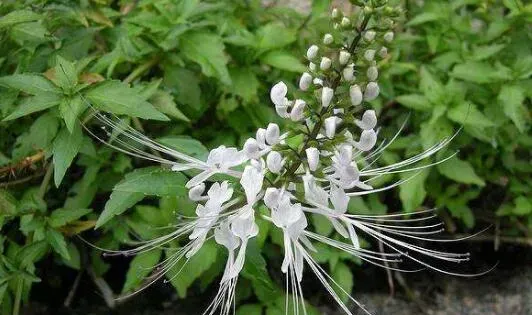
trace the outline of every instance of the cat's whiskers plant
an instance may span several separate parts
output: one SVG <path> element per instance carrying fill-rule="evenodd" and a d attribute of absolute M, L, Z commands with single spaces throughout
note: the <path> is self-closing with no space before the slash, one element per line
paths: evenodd
<path fill-rule="evenodd" d="M 284 256 L 281 269 L 286 275 L 287 309 L 289 313 L 288 293 L 292 293 L 293 303 L 291 307 L 294 314 L 306 313 L 301 282 L 306 264 L 347 315 L 352 313 L 336 292 L 348 294 L 311 256 L 317 250 L 313 243 L 319 242 L 384 268 L 412 273 L 421 269 L 404 269 L 389 265 L 408 260 L 418 263 L 423 267 L 450 273 L 425 261 L 422 257 L 456 263 L 468 260 L 468 253 L 451 253 L 434 250 L 409 243 L 416 240 L 433 242 L 448 241 L 429 237 L 443 231 L 442 223 L 431 223 L 436 217 L 433 211 L 414 212 L 408 219 L 401 214 L 377 215 L 359 215 L 346 213 L 351 198 L 391 189 L 410 179 L 403 179 L 383 187 L 376 187 L 375 180 L 385 175 L 408 172 L 416 176 L 421 170 L 446 160 L 421 165 L 417 163 L 432 157 L 449 143 L 453 137 L 444 139 L 427 150 L 403 161 L 385 166 L 376 166 L 380 155 L 398 135 L 376 147 L 378 134 L 375 110 L 362 110 L 365 103 L 379 96 L 377 59 L 388 56 L 387 44 L 393 40 L 393 19 L 398 13 L 398 9 L 387 6 L 385 1 L 369 1 L 359 7 L 354 16 L 348 18 L 335 8 L 332 13 L 332 28 L 319 44 L 312 45 L 307 49 L 308 69 L 297 82 L 300 90 L 292 100 L 287 84 L 280 82 L 271 87 L 270 97 L 278 115 L 295 123 L 294 127 L 284 134 L 275 122 L 257 130 L 255 137 L 246 140 L 241 150 L 222 146 L 212 150 L 204 161 L 155 142 L 136 130 L 98 112 L 94 116 L 103 123 L 112 139 L 110 146 L 134 156 L 168 165 L 174 172 L 197 171 L 186 184 L 190 200 L 197 203 L 196 217 L 187 219 L 170 233 L 147 242 L 133 249 L 115 252 L 130 255 L 178 243 L 185 243 L 157 266 L 157 272 L 149 279 L 148 285 L 161 277 L 180 261 L 186 262 L 199 251 L 206 241 L 212 238 L 227 250 L 228 256 L 218 292 L 204 314 L 227 314 L 233 311 L 237 279 L 244 265 L 249 240 L 257 236 L 259 228 L 255 221 L 258 207 L 263 204 L 270 212 L 264 218 L 283 232 Z M 341 241 L 309 231 L 308 214 L 322 215 L 329 220 L 337 233 L 346 241 Z M 374 251 L 360 247 L 360 233 L 383 244 L 390 252 Z M 142 151 L 130 143 L 140 144 L 169 158 Z M 228 180 L 212 183 L 213 175 L 226 175 Z M 290 140 L 298 137 L 304 139 L 294 147 Z M 350 296 L 350 300 L 369 313 L 357 300 Z M 179 277 L 180 270 L 171 276 Z"/>

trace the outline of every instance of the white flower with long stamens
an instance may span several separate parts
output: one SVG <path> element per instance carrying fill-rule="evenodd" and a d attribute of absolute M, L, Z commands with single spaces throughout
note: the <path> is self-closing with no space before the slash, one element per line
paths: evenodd
<path fill-rule="evenodd" d="M 258 235 L 258 207 L 269 209 L 269 215 L 261 216 L 283 232 L 284 259 L 280 267 L 287 278 L 287 295 L 290 290 L 294 301 L 294 314 L 305 313 L 302 285 L 304 267 L 313 273 L 346 314 L 353 314 L 338 296 L 337 291 L 346 293 L 309 253 L 316 250 L 312 243 L 319 242 L 372 264 L 399 271 L 417 271 L 390 267 L 404 260 L 409 260 L 427 268 L 450 274 L 456 274 L 431 265 L 426 259 L 460 263 L 468 259 L 468 254 L 444 252 L 417 245 L 415 241 L 432 242 L 448 242 L 431 236 L 442 231 L 441 223 L 432 223 L 437 218 L 433 211 L 415 212 L 405 219 L 402 214 L 364 215 L 351 213 L 348 206 L 351 199 L 392 189 L 416 176 L 422 170 L 445 161 L 455 155 L 433 162 L 425 163 L 450 143 L 454 136 L 445 139 L 419 154 L 388 165 L 379 158 L 398 136 L 399 132 L 390 140 L 378 143 L 377 112 L 369 109 L 360 114 L 365 101 L 372 101 L 379 95 L 378 66 L 375 61 L 375 38 L 392 41 L 394 33 L 370 21 L 375 18 L 370 7 L 360 10 L 352 20 L 336 11 L 333 22 L 343 25 L 334 33 L 337 42 L 346 39 L 337 49 L 332 46 L 332 36 L 324 36 L 324 42 L 330 46 L 322 49 L 320 68 L 327 71 L 319 71 L 314 63 L 309 63 L 310 73 L 304 72 L 299 79 L 298 99 L 288 100 L 288 86 L 281 81 L 271 87 L 270 98 L 278 115 L 294 125 L 284 133 L 275 122 L 257 130 L 255 137 L 245 140 L 242 150 L 221 146 L 210 151 L 206 159 L 202 160 L 156 142 L 129 126 L 94 110 L 94 117 L 118 136 L 106 144 L 132 156 L 170 166 L 174 172 L 186 171 L 186 176 L 192 176 L 185 186 L 190 200 L 197 203 L 195 216 L 175 225 L 170 233 L 145 242 L 136 248 L 110 253 L 131 255 L 168 247 L 175 242 L 183 246 L 169 252 L 168 257 L 157 265 L 157 271 L 146 280 L 148 285 L 165 275 L 178 263 L 186 264 L 208 240 L 213 239 L 227 250 L 228 256 L 218 292 L 204 314 L 233 313 L 237 280 L 246 262 L 246 252 L 250 240 Z M 307 221 L 307 214 L 324 216 L 342 238 L 325 236 L 315 233 Z M 360 238 L 381 242 L 387 250 L 383 252 L 361 247 Z M 383 185 L 376 181 L 386 176 L 393 180 L 394 175 L 411 171 L 411 176 Z M 320 47 L 312 45 L 306 53 L 307 59 L 317 62 Z M 340 69 L 332 69 L 331 58 L 338 58 Z M 365 313 L 370 314 L 358 301 L 348 295 Z M 355 69 L 362 74 L 360 79 L 355 79 Z M 171 276 L 179 277 L 181 270 Z M 225 181 L 217 182 L 219 175 Z M 318 90 L 311 89 L 312 82 Z M 382 47 L 378 55 L 384 55 Z M 100 138 L 85 127 L 93 136 Z"/>

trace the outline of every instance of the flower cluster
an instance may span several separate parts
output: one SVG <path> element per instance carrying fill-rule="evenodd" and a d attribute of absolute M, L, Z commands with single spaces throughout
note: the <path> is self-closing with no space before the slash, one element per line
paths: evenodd
<path fill-rule="evenodd" d="M 398 10 L 385 5 L 385 1 L 371 1 L 372 5 L 363 5 L 350 18 L 334 8 L 331 15 L 332 24 L 331 33 L 325 34 L 320 44 L 310 45 L 305 56 L 308 61 L 308 70 L 302 74 L 297 84 L 299 91 L 291 91 L 283 81 L 272 86 L 270 97 L 278 115 L 292 122 L 290 131 L 283 133 L 275 122 L 257 130 L 255 137 L 246 140 L 241 150 L 222 146 L 212 150 L 205 161 L 200 160 L 166 147 L 144 136 L 131 128 L 122 130 L 130 139 L 173 158 L 169 159 L 127 147 L 126 141 L 116 147 L 131 154 L 170 165 L 173 171 L 197 170 L 186 185 L 190 200 L 197 202 L 196 217 L 182 223 L 171 233 L 126 252 L 136 253 L 167 245 L 171 240 L 188 238 L 186 244 L 163 262 L 156 278 L 160 277 L 179 261 L 188 259 L 197 253 L 207 239 L 212 238 L 227 250 L 228 258 L 218 293 L 209 306 L 207 314 L 231 312 L 237 279 L 244 265 L 248 241 L 258 234 L 258 226 L 255 221 L 259 215 L 258 208 L 264 206 L 269 212 L 262 217 L 283 232 L 284 254 L 281 270 L 289 279 L 290 291 L 303 308 L 301 283 L 306 265 L 312 271 L 347 314 L 352 313 L 336 294 L 341 288 L 311 256 L 316 249 L 313 243 L 320 242 L 355 256 L 366 262 L 393 269 L 390 265 L 408 259 L 428 268 L 446 272 L 430 265 L 424 258 L 455 262 L 467 260 L 468 254 L 443 252 L 412 244 L 414 240 L 440 241 L 429 236 L 442 231 L 441 223 L 429 223 L 435 216 L 430 210 L 412 214 L 408 219 L 399 214 L 373 216 L 348 213 L 348 204 L 352 198 L 392 189 L 408 179 L 404 179 L 382 187 L 375 187 L 375 180 L 387 174 L 412 172 L 412 176 L 432 164 L 418 166 L 419 162 L 433 155 L 448 144 L 452 138 L 444 139 L 426 151 L 397 163 L 380 167 L 379 157 L 394 139 L 377 144 L 379 130 L 376 112 L 370 109 L 364 111 L 364 105 L 378 97 L 378 61 L 388 58 L 388 44 L 394 40 L 393 19 Z M 309 214 L 322 215 L 330 222 L 340 237 L 335 239 L 312 232 L 307 219 Z M 365 238 L 380 241 L 389 251 L 383 253 L 361 247 L 360 237 L 363 233 Z M 224 174 L 228 179 L 222 182 L 212 182 L 215 174 Z M 101 121 L 114 128 L 118 127 L 112 120 L 100 116 Z M 356 300 L 349 298 L 367 312 Z M 299 137 L 300 141 L 287 141 Z"/>

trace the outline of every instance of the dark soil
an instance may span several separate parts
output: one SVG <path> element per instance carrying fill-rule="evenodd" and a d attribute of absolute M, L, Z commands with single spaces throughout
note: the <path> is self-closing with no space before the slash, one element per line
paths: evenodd
<path fill-rule="evenodd" d="M 384 315 L 392 314 L 397 315 L 423 314 L 436 315 L 532 315 L 532 249 L 527 247 L 504 246 L 498 252 L 494 252 L 491 243 L 468 243 L 474 255 L 472 263 L 461 266 L 460 272 L 470 272 L 486 270 L 498 263 L 498 267 L 487 275 L 473 278 L 465 278 L 443 275 L 435 272 L 425 271 L 414 274 L 403 274 L 404 281 L 402 285 L 395 280 L 395 296 L 390 296 L 386 273 L 382 270 L 367 266 L 355 269 L 355 289 L 352 295 L 369 309 L 373 314 Z M 64 308 L 62 304 L 70 288 L 54 286 L 54 277 L 52 272 L 51 277 L 35 287 L 32 293 L 32 303 L 23 311 L 23 315 L 46 315 L 50 314 L 97 315 L 111 314 L 122 315 L 180 315 L 201 314 L 203 307 L 212 296 L 214 292 L 192 295 L 184 300 L 178 299 L 170 285 L 158 284 L 111 310 L 107 307 L 88 276 L 82 277 L 78 291 L 70 308 Z M 339 312 L 326 295 L 322 294 L 310 300 L 315 305 L 321 305 L 320 309 L 323 315 L 339 315 L 344 313 Z M 306 277 L 305 286 L 319 292 L 319 284 L 310 275 Z M 354 305 L 352 309 L 354 314 L 364 314 Z"/>

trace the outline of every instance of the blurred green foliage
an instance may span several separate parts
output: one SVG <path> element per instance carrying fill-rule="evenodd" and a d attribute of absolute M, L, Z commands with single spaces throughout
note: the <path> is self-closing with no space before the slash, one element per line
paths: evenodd
<path fill-rule="evenodd" d="M 0 212 L 0 314 L 16 313 L 22 301 L 28 302 L 32 285 L 44 277 L 39 262 L 47 260 L 81 271 L 90 270 L 98 277 L 104 277 L 113 261 L 74 237 L 79 234 L 101 248 L 116 249 L 140 238 L 154 238 L 162 232 L 156 228 L 176 223 L 176 214 L 193 215 L 195 206 L 186 196 L 183 176 L 125 155 L 99 143 L 79 124 L 93 125 L 87 101 L 98 109 L 118 115 L 127 123 L 165 144 L 201 158 L 219 144 L 238 146 L 257 128 L 278 120 L 268 98 L 269 87 L 281 79 L 294 83 L 305 68 L 301 56 L 310 42 L 315 41 L 330 27 L 325 17 L 329 1 L 314 1 L 310 17 L 279 6 L 263 7 L 260 1 L 127 0 L 33 1 L 4 1 L 0 6 Z M 354 200 L 349 209 L 370 213 L 405 210 L 436 206 L 470 228 L 478 221 L 500 222 L 502 232 L 510 236 L 532 233 L 531 162 L 530 106 L 532 93 L 532 5 L 516 0 L 495 1 L 482 0 L 436 1 L 405 1 L 405 23 L 399 26 L 390 58 L 382 61 L 386 76 L 381 82 L 382 97 L 373 102 L 380 115 L 383 135 L 393 135 L 410 113 L 407 127 L 382 158 L 389 163 L 427 148 L 462 128 L 451 145 L 460 151 L 456 157 L 425 172 L 402 185 L 397 193 Z M 284 314 L 283 280 L 271 271 L 270 265 L 280 265 L 282 241 L 279 231 L 259 220 L 260 234 L 251 245 L 239 286 L 237 314 Z M 209 241 L 177 277 L 167 276 L 181 298 L 193 291 L 205 291 L 224 269 L 224 254 Z M 119 297 L 138 289 L 169 249 L 159 249 L 136 256 L 131 262 Z M 332 276 L 346 291 L 357 285 L 349 266 L 360 262 L 343 253 L 319 245 L 318 262 L 328 265 Z M 326 235 L 333 231 L 326 221 L 311 219 L 317 230 Z M 319 314 L 311 307 L 308 314 Z"/>

